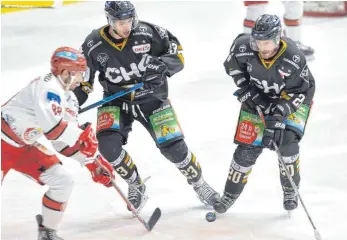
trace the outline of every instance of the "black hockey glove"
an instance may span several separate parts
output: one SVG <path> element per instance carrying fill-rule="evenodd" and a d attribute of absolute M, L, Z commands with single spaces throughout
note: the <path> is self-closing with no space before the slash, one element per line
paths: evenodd
<path fill-rule="evenodd" d="M 271 150 L 275 150 L 273 146 L 272 141 L 273 141 L 278 145 L 276 146 L 281 146 L 281 145 L 283 141 L 283 137 L 284 133 L 285 125 L 282 120 L 283 118 L 280 116 L 267 116 L 265 120 L 266 127 L 264 131 L 262 143 L 263 145 Z"/>
<path fill-rule="evenodd" d="M 286 100 L 282 99 L 280 99 L 274 106 L 271 110 L 271 113 L 274 115 L 279 115 L 283 117 L 283 119 L 285 119 L 290 115 L 296 111 L 294 107 L 293 107 L 291 103 Z"/>
<path fill-rule="evenodd" d="M 93 86 L 88 82 L 81 82 L 80 84 L 82 91 L 86 93 L 87 94 L 91 93 L 92 91 L 93 93 Z"/>
<path fill-rule="evenodd" d="M 263 110 L 267 109 L 269 106 L 270 102 L 267 98 L 264 93 L 260 92 L 260 90 L 256 87 L 251 85 L 247 85 L 236 91 L 237 98 L 239 102 L 241 102 L 243 107 L 247 112 L 247 110 L 251 112 L 255 110 L 255 106 L 257 105 Z"/>
<path fill-rule="evenodd" d="M 165 75 L 168 71 L 168 67 L 162 62 L 157 58 L 153 57 L 149 62 L 144 73 L 142 77 L 142 80 L 144 84 L 144 88 L 152 91 L 158 87 L 160 87 L 164 82 Z"/>

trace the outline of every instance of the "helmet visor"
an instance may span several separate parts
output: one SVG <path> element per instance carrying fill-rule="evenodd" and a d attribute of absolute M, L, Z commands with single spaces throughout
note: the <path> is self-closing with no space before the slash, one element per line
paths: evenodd
<path fill-rule="evenodd" d="M 252 35 L 250 39 L 250 45 L 252 49 L 252 50 L 256 51 L 269 50 L 277 48 L 280 42 L 281 37 L 281 33 L 280 33 L 276 35 L 276 36 L 264 39 L 255 37 Z"/>

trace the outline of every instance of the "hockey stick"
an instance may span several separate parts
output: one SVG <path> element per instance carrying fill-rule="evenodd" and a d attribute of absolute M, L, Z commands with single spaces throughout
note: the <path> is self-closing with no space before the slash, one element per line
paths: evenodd
<path fill-rule="evenodd" d="M 301 204 L 304 209 L 309 220 L 314 230 L 314 233 L 317 240 L 322 240 L 322 238 L 311 217 L 308 211 L 300 194 L 298 188 L 295 183 L 287 168 L 284 166 L 286 166 L 283 159 L 282 154 L 281 154 L 277 145 L 273 140 L 272 143 L 278 156 L 278 158 L 281 164 L 282 165 L 286 175 L 290 182 L 293 188 L 299 199 Z M 262 121 L 264 125 L 265 128 L 266 126 L 265 119 L 261 109 L 259 106 L 256 106 L 256 111 L 257 109 L 258 114 Z"/>
<path fill-rule="evenodd" d="M 104 104 L 113 100 L 117 98 L 121 97 L 134 91 L 144 86 L 142 82 L 136 84 L 132 87 L 128 89 L 124 90 L 121 91 L 117 93 L 105 98 L 90 105 L 86 107 L 79 110 L 79 114 L 83 113 L 89 110 Z"/>
<path fill-rule="evenodd" d="M 111 182 L 113 186 L 127 205 L 128 207 L 136 218 L 143 224 L 148 231 L 151 231 L 154 227 L 160 218 L 161 216 L 161 210 L 158 208 L 156 208 L 147 222 L 138 214 L 136 210 L 130 202 L 122 191 L 118 186 L 116 182 L 113 178 L 111 178 Z M 97 158 L 95 160 L 100 167 L 104 169 L 104 171 L 108 172 L 108 170 L 99 162 Z M 110 173 L 108 174 L 111 176 L 112 176 Z"/>

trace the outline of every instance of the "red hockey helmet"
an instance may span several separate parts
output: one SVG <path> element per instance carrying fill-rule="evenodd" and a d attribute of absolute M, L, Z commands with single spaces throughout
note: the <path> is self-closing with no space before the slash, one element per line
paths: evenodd
<path fill-rule="evenodd" d="M 75 49 L 68 47 L 61 47 L 57 49 L 56 49 L 53 54 L 51 58 L 51 70 L 54 75 L 57 76 L 61 74 L 63 70 L 67 70 L 71 72 L 85 72 L 87 69 L 87 63 L 85 58 L 82 53 Z"/>

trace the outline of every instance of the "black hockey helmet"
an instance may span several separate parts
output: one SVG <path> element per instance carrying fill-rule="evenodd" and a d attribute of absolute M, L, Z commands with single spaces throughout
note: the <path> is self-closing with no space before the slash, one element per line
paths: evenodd
<path fill-rule="evenodd" d="M 134 29 L 138 24 L 138 19 L 134 5 L 129 1 L 106 1 L 105 4 L 105 13 L 109 24 L 112 26 L 112 23 L 116 21 L 117 20 L 123 20 L 131 18 L 133 18 L 133 24 L 132 29 Z"/>
<path fill-rule="evenodd" d="M 257 48 L 255 40 L 274 40 L 275 44 L 279 44 L 282 34 L 282 27 L 281 22 L 278 16 L 274 15 L 266 14 L 262 14 L 256 21 L 251 33 L 251 46 L 255 51 Z"/>

